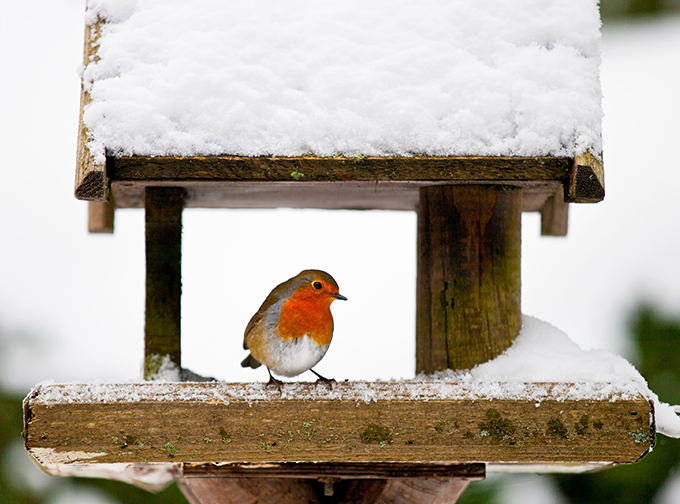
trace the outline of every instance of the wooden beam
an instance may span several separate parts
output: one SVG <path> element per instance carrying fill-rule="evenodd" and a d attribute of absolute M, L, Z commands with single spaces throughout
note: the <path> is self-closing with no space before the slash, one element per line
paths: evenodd
<path fill-rule="evenodd" d="M 321 481 L 300 479 L 262 478 L 258 479 L 208 478 L 185 478 L 178 481 L 179 486 L 190 504 L 239 504 L 245 502 L 253 502 L 285 504 L 313 504 L 327 502 L 331 496 L 335 502 L 364 504 L 455 503 L 471 480 L 467 478 L 442 478 L 382 480 L 336 480 L 322 479 Z"/>
<path fill-rule="evenodd" d="M 564 191 L 561 188 L 548 199 L 541 210 L 541 236 L 566 236 L 568 232 L 568 218 L 569 204 L 564 201 Z"/>
<path fill-rule="evenodd" d="M 466 185 L 453 186 L 432 186 L 421 188 L 417 238 L 418 256 L 417 300 L 416 371 L 428 373 L 443 369 L 467 369 L 494 358 L 508 348 L 519 333 L 521 322 L 520 293 L 521 216 L 522 190 L 514 187 Z"/>
<path fill-rule="evenodd" d="M 420 463 L 390 463 L 380 464 L 356 462 L 352 463 L 334 463 L 316 462 L 310 463 L 294 462 L 265 464 L 221 463 L 220 464 L 184 463 L 182 474 L 185 478 L 297 478 L 326 479 L 403 479 L 426 478 L 452 478 L 483 479 L 485 475 L 485 464 L 481 463 L 459 464 L 439 464 L 431 465 Z"/>
<path fill-rule="evenodd" d="M 127 156 L 107 158 L 107 170 L 112 180 L 127 181 L 140 180 L 283 181 L 311 182 L 328 181 L 457 181 L 482 181 L 505 180 L 514 181 L 567 180 L 572 163 L 569 157 L 516 157 L 452 156 L 448 157 L 426 156 L 414 156 L 374 157 L 368 156 L 346 157 L 321 157 L 313 156 L 291 157 L 268 156 L 254 157 L 224 156 L 168 157 Z"/>
<path fill-rule="evenodd" d="M 184 190 L 180 188 L 159 188 L 149 187 L 145 194 L 146 235 L 146 290 L 144 378 L 149 379 L 158 373 L 163 360 L 167 356 L 177 369 L 181 369 L 181 249 L 182 213 L 184 202 Z"/>
<path fill-rule="evenodd" d="M 111 181 L 111 192 L 118 208 L 144 208 L 144 188 L 153 186 L 170 187 L 182 187 L 187 191 L 186 208 L 232 208 L 236 209 L 259 208 L 283 208 L 352 209 L 368 209 L 417 211 L 420 187 L 432 185 L 450 185 L 450 182 L 405 181 L 330 181 L 326 182 L 282 181 L 212 181 L 190 180 L 138 181 Z M 564 186 L 561 181 L 554 181 L 492 182 L 488 184 L 522 187 L 522 211 L 527 212 L 540 211 L 549 197 Z"/>
<path fill-rule="evenodd" d="M 105 162 L 97 163 L 88 148 L 89 137 L 88 130 L 83 120 L 83 112 L 91 100 L 90 94 L 83 84 L 81 88 L 80 107 L 75 184 L 75 196 L 79 199 L 94 201 L 106 201 L 109 197 L 109 185 L 106 173 Z M 97 23 L 85 26 L 83 66 L 88 65 L 96 56 L 96 51 L 98 47 L 98 40 L 103 22 L 101 20 Z"/>
<path fill-rule="evenodd" d="M 25 446 L 36 460 L 46 466 L 157 463 L 281 464 L 285 462 L 407 464 L 451 465 L 482 462 L 493 464 L 585 465 L 595 463 L 633 463 L 646 454 L 655 442 L 651 404 L 641 396 L 615 391 L 612 384 L 595 384 L 583 400 L 564 399 L 570 389 L 569 384 L 514 384 L 513 393 L 526 399 L 503 399 L 470 384 L 439 382 L 338 383 L 332 389 L 312 383 L 285 384 L 280 391 L 258 384 L 198 383 L 169 383 L 40 385 L 25 400 Z"/>
<path fill-rule="evenodd" d="M 602 201 L 605 195 L 604 182 L 604 173 L 602 160 L 589 152 L 587 152 L 574 158 L 573 163 L 565 189 L 565 199 L 567 202 L 584 203 L 596 203 Z"/>
<path fill-rule="evenodd" d="M 91 233 L 105 233 L 112 234 L 114 231 L 115 206 L 112 200 L 107 201 L 92 201 L 88 202 L 88 231 Z"/>

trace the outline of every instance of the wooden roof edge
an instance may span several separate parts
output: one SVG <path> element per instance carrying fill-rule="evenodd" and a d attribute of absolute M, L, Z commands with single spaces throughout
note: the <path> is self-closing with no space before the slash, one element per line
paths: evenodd
<path fill-rule="evenodd" d="M 312 156 L 290 157 L 266 156 L 260 157 L 222 156 L 168 157 L 131 156 L 117 158 L 109 157 L 104 165 L 96 163 L 87 146 L 87 129 L 81 121 L 79 137 L 75 195 L 79 199 L 94 201 L 109 201 L 111 181 L 147 182 L 156 185 L 185 182 L 198 183 L 231 182 L 305 183 L 326 182 L 374 182 L 379 181 L 433 183 L 499 183 L 520 184 L 541 181 L 557 181 L 564 185 L 565 202 L 596 202 L 604 199 L 604 173 L 601 160 L 589 153 L 571 158 L 551 157 L 465 156 L 361 157 L 357 158 L 337 157 L 320 158 Z M 87 93 L 83 92 L 83 102 L 87 101 Z"/>
<path fill-rule="evenodd" d="M 75 182 L 75 198 L 91 201 L 109 201 L 109 182 L 106 176 L 106 168 L 104 164 L 97 164 L 88 147 L 89 136 L 88 131 L 83 119 L 84 110 L 91 100 L 90 94 L 86 89 L 84 83 L 81 84 L 80 108 L 78 134 Z M 85 28 L 84 41 L 83 68 L 87 66 L 96 53 L 96 44 L 103 21 L 99 20 L 96 24 L 86 24 Z"/>

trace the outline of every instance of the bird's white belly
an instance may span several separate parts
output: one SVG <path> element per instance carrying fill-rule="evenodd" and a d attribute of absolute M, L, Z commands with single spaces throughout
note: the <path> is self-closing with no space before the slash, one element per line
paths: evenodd
<path fill-rule="evenodd" d="M 270 363 L 265 363 L 271 372 L 278 375 L 288 377 L 296 376 L 308 370 L 317 364 L 325 354 L 329 345 L 319 345 L 314 342 L 308 334 L 306 336 L 287 342 L 279 338 L 272 338 L 276 341 L 271 341 L 269 354 L 275 356 Z"/>

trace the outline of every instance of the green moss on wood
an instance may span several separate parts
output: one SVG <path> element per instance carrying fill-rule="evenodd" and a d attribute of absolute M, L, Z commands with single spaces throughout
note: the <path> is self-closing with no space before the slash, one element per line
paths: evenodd
<path fill-rule="evenodd" d="M 589 426 L 588 425 L 589 415 L 585 414 L 583 414 L 580 419 L 576 424 L 574 428 L 576 432 L 578 435 L 582 435 L 586 434 L 587 431 Z"/>
<path fill-rule="evenodd" d="M 387 427 L 371 423 L 367 427 L 359 436 L 362 443 L 367 444 L 379 444 L 383 446 L 386 444 L 390 444 L 393 442 L 391 430 Z"/>
<path fill-rule="evenodd" d="M 502 442 L 513 442 L 512 437 L 516 430 L 513 422 L 508 419 L 503 418 L 497 410 L 493 409 L 488 409 L 486 413 L 486 422 L 480 422 L 478 425 L 481 437 L 491 437 L 491 444 L 498 444 Z"/>
<path fill-rule="evenodd" d="M 568 433 L 567 429 L 564 424 L 559 418 L 555 417 L 555 418 L 550 419 L 547 423 L 546 433 L 551 436 L 557 437 L 563 440 L 568 440 Z"/>
<path fill-rule="evenodd" d="M 178 452 L 179 454 L 179 449 L 169 442 L 168 442 L 164 445 L 163 449 L 170 458 L 173 458 Z"/>
<path fill-rule="evenodd" d="M 629 435 L 633 437 L 636 444 L 642 443 L 643 442 L 645 443 L 649 441 L 649 433 L 647 432 L 642 428 L 638 428 L 635 432 L 628 432 L 628 436 Z"/>

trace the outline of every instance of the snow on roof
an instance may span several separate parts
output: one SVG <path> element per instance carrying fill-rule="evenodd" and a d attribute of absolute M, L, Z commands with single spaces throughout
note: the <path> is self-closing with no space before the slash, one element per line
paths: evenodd
<path fill-rule="evenodd" d="M 90 135 L 89 147 L 97 163 L 103 163 L 105 153 L 117 155 L 233 155 L 326 156 L 461 155 L 572 156 L 588 150 L 601 153 L 600 22 L 597 0 L 381 0 L 254 0 L 247 2 L 226 2 L 219 0 L 88 0 L 86 22 L 104 19 L 96 55 L 83 70 L 84 88 L 91 93 L 92 102 L 86 107 L 83 118 Z"/>
<path fill-rule="evenodd" d="M 680 419 L 671 406 L 659 400 L 633 365 L 624 358 L 604 350 L 582 350 L 565 334 L 551 325 L 531 317 L 524 316 L 520 334 L 511 347 L 495 359 L 467 371 L 458 372 L 450 370 L 419 376 L 415 379 L 392 382 L 339 382 L 331 388 L 307 383 L 287 383 L 279 390 L 262 383 L 172 383 L 159 381 L 142 383 L 58 384 L 39 384 L 29 396 L 38 403 L 68 402 L 157 401 L 217 401 L 227 404 L 231 401 L 247 401 L 252 403 L 274 399 L 375 401 L 395 399 L 428 401 L 445 399 L 462 400 L 489 400 L 506 399 L 539 402 L 546 400 L 605 400 L 612 401 L 633 399 L 641 395 L 654 403 L 657 431 L 672 437 L 680 437 Z"/>

